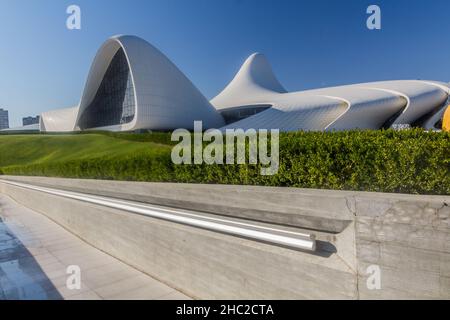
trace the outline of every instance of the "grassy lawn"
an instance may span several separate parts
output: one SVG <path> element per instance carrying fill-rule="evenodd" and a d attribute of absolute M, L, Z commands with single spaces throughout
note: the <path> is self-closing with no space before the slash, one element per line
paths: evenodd
<path fill-rule="evenodd" d="M 132 141 L 125 135 L 121 138 L 104 134 L 78 134 L 74 135 L 0 135 L 0 168 L 6 169 L 10 167 L 16 167 L 34 165 L 42 165 L 51 163 L 68 162 L 77 160 L 104 159 L 114 159 L 137 155 L 146 155 L 152 157 L 162 153 L 170 152 L 170 146 L 149 141 Z"/>
<path fill-rule="evenodd" d="M 280 161 L 278 174 L 263 177 L 260 173 L 261 165 L 174 165 L 171 160 L 171 148 L 175 143 L 170 141 L 170 133 L 156 133 L 146 134 L 91 132 L 79 134 L 57 135 L 44 134 L 0 135 L 0 174 L 124 180 L 137 181 L 192 183 L 236 184 L 346 190 L 445 195 L 450 194 L 450 133 L 431 133 L 418 129 L 402 131 L 384 130 L 378 131 L 354 131 L 329 133 L 317 132 L 300 132 L 280 134 Z"/>

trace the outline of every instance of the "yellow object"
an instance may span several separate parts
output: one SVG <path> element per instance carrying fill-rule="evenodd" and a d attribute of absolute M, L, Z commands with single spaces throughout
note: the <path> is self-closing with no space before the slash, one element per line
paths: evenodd
<path fill-rule="evenodd" d="M 444 113 L 442 124 L 442 130 L 445 131 L 449 131 L 450 133 L 450 105 L 449 105 Z"/>

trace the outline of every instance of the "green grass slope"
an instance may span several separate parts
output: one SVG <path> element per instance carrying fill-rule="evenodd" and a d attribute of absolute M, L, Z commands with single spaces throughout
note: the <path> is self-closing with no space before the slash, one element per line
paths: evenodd
<path fill-rule="evenodd" d="M 354 131 L 329 133 L 315 132 L 301 132 L 280 134 L 280 164 L 278 174 L 271 176 L 261 176 L 259 165 L 174 165 L 171 160 L 171 149 L 174 143 L 170 141 L 170 133 L 135 134 L 127 133 L 88 133 L 68 135 L 0 135 L 0 174 L 46 176 L 74 178 L 111 179 L 121 180 L 165 182 L 237 184 L 345 190 L 450 195 L 450 133 L 431 133 L 418 129 L 402 131 Z"/>
<path fill-rule="evenodd" d="M 92 159 L 114 159 L 138 155 L 145 155 L 152 157 L 170 151 L 170 146 L 146 141 L 131 141 L 125 136 L 121 138 L 116 137 L 105 134 L 77 134 L 75 135 L 0 135 L 0 167 L 6 170 L 10 167 L 15 167 L 75 161 L 80 161 Z"/>

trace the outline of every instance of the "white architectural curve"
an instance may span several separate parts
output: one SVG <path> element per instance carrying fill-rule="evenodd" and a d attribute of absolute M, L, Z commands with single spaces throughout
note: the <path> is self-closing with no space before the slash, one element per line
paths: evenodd
<path fill-rule="evenodd" d="M 142 129 L 153 130 L 173 130 L 179 128 L 193 129 L 194 121 L 201 120 L 205 128 L 217 128 L 224 125 L 223 118 L 183 73 L 163 54 L 147 42 L 135 36 L 115 36 L 106 41 L 99 50 L 91 67 L 77 112 L 71 120 L 67 119 L 68 110 L 55 111 L 48 113 L 44 113 L 41 130 L 63 131 L 86 130 L 133 131 Z M 59 124 L 49 119 L 55 119 L 60 118 L 65 120 Z M 73 127 L 67 126 L 68 122 L 74 123 Z"/>
<path fill-rule="evenodd" d="M 205 128 L 220 127 L 223 123 L 222 118 L 195 86 L 191 82 L 165 55 L 147 42 L 135 36 L 117 36 L 108 40 L 99 51 L 92 66 L 80 106 L 79 120 L 83 112 L 92 101 L 108 66 L 112 59 L 119 49 L 122 49 L 126 56 L 133 83 L 134 95 L 136 110 L 133 120 L 125 124 L 108 127 L 102 129 L 127 131 L 141 129 L 164 130 L 170 130 L 180 128 L 192 129 L 194 120 L 202 120 Z"/>
<path fill-rule="evenodd" d="M 228 124 L 222 129 L 276 128 L 282 131 L 314 130 L 312 131 L 362 129 L 375 129 L 386 128 L 397 125 L 413 125 L 422 126 L 428 129 L 435 129 L 435 125 L 439 120 L 450 93 L 449 85 L 444 83 L 429 81 L 412 80 L 375 82 L 327 88 L 288 93 L 275 88 L 284 88 L 280 85 L 261 86 L 262 83 L 278 83 L 266 59 L 262 58 L 264 63 L 259 62 L 254 58 L 262 56 L 257 54 L 251 56 L 244 64 L 232 82 L 215 98 L 210 101 L 222 114 Z"/>
<path fill-rule="evenodd" d="M 68 132 L 75 131 L 76 123 L 76 119 L 79 111 L 79 107 L 75 105 L 75 107 L 50 111 L 42 113 L 40 117 L 40 130 L 46 132 Z"/>
<path fill-rule="evenodd" d="M 242 105 L 247 105 L 256 103 L 266 101 L 278 93 L 287 93 L 287 92 L 277 79 L 269 63 L 264 55 L 257 53 L 250 56 L 244 63 L 239 71 L 234 78 L 222 92 L 211 101 L 211 102 L 219 111 L 223 106 L 228 107 L 231 105 L 235 106 Z"/>
<path fill-rule="evenodd" d="M 147 42 L 135 36 L 115 36 L 106 41 L 98 51 L 90 70 L 79 106 L 74 108 L 50 111 L 42 114 L 40 127 L 41 131 L 58 132 L 81 130 L 100 130 L 123 131 L 150 130 L 167 131 L 179 128 L 192 129 L 196 120 L 203 121 L 203 128 L 238 129 L 278 129 L 282 131 L 324 131 L 358 129 L 378 129 L 401 125 L 421 126 L 428 129 L 434 129 L 441 118 L 450 93 L 449 83 L 415 80 L 374 82 L 295 92 L 287 92 L 278 80 L 264 55 L 255 53 L 247 59 L 234 78 L 222 92 L 209 102 L 183 73 L 162 53 Z"/>

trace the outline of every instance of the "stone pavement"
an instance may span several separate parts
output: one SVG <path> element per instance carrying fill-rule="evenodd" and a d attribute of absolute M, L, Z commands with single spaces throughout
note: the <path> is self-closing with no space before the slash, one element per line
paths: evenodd
<path fill-rule="evenodd" d="M 170 287 L 94 248 L 44 216 L 20 205 L 7 196 L 0 194 L 0 300 L 45 300 L 49 299 L 54 300 L 66 299 L 71 300 L 98 300 L 102 299 L 113 300 L 120 299 L 131 300 L 152 300 L 159 299 L 170 300 L 190 298 Z M 79 266 L 81 273 L 81 288 L 72 290 L 67 287 L 67 280 L 72 275 L 68 273 L 68 266 Z"/>

